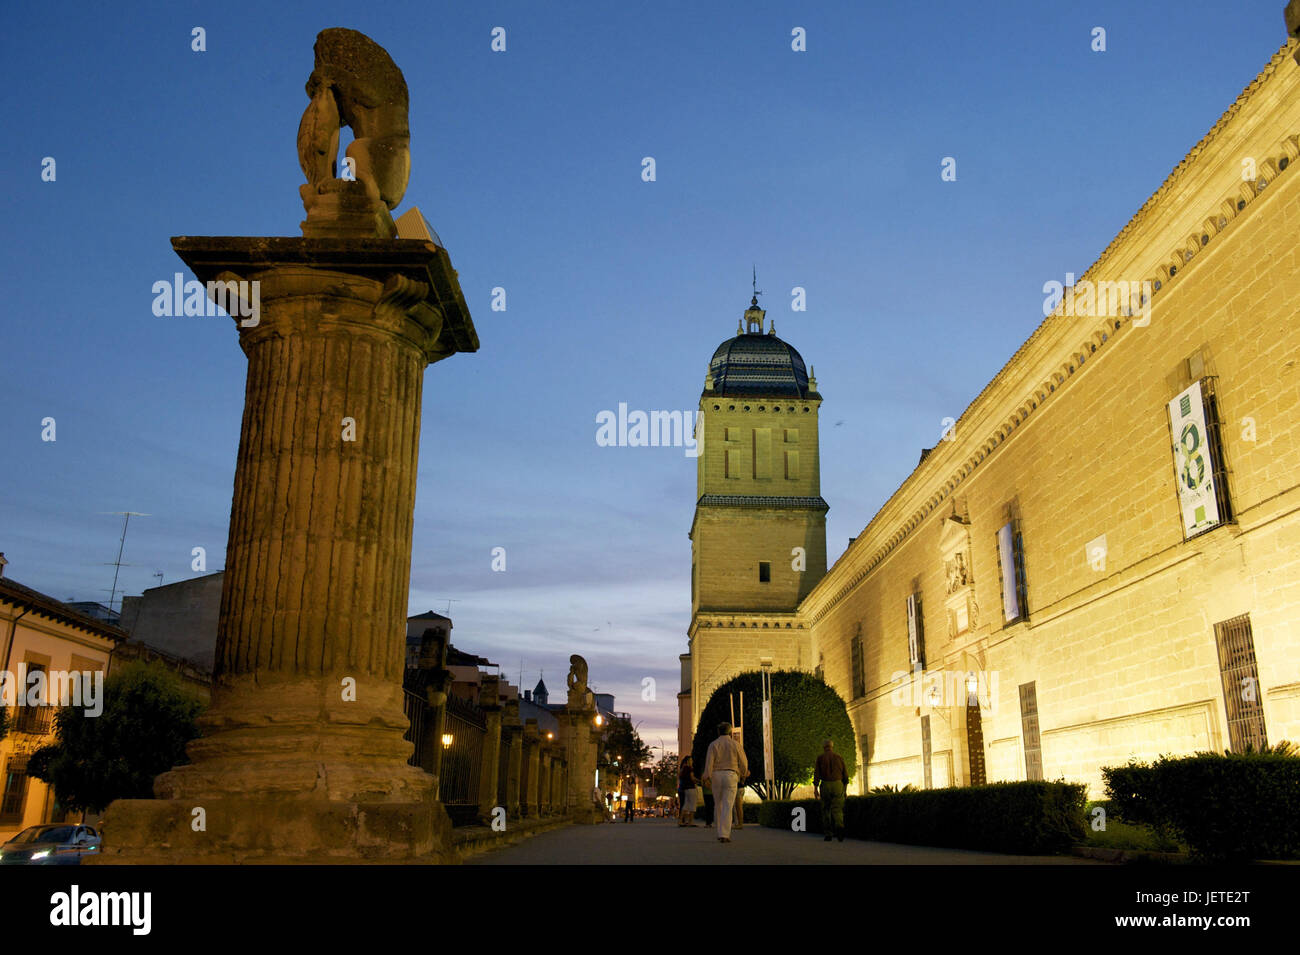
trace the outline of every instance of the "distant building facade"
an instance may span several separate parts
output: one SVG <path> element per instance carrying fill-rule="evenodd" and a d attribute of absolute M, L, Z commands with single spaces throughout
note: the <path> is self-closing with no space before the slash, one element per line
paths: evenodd
<path fill-rule="evenodd" d="M 18 676 L 42 669 L 46 674 L 84 672 L 107 674 L 113 649 L 126 640 L 127 635 L 117 627 L 84 614 L 59 601 L 5 577 L 0 578 L 0 669 L 16 684 L 14 703 L 7 708 L 8 730 L 0 744 L 0 843 L 27 827 L 61 819 L 51 787 L 26 773 L 28 760 L 35 751 L 54 742 L 53 716 L 59 707 L 52 705 L 18 705 L 17 693 L 25 688 Z"/>
<path fill-rule="evenodd" d="M 145 644 L 170 657 L 185 661 L 209 675 L 213 672 L 224 572 L 220 571 L 145 590 L 140 596 L 123 597 L 120 626 L 130 634 L 133 642 Z"/>

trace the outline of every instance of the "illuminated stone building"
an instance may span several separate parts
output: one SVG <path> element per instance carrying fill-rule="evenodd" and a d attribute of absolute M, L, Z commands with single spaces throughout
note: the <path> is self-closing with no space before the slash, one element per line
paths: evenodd
<path fill-rule="evenodd" d="M 714 507 L 711 496 L 731 481 L 750 495 L 743 397 L 702 398 L 707 439 L 695 529 L 691 653 L 683 658 L 684 738 L 718 682 L 771 656 L 777 667 L 817 668 L 848 703 L 862 766 L 854 788 L 894 783 L 936 787 L 1032 778 L 1082 780 L 1099 796 L 1102 767 L 1140 758 L 1300 739 L 1300 228 L 1300 71 L 1292 38 L 1181 162 L 917 466 L 827 573 L 810 556 L 804 579 L 760 584 L 751 563 L 789 551 L 774 510 Z M 783 401 L 779 425 L 770 398 L 754 398 L 748 416 L 777 434 L 791 416 L 809 421 L 809 473 L 791 499 L 816 497 L 816 390 L 810 381 L 806 393 Z M 741 478 L 723 477 L 731 447 L 740 447 Z M 817 536 L 821 513 L 807 509 L 807 537 Z M 736 427 L 736 443 L 709 429 Z"/>

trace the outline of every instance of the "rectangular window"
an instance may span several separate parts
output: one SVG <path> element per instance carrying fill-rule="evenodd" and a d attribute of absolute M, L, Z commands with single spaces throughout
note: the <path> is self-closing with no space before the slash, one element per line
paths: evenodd
<path fill-rule="evenodd" d="M 758 480 L 770 479 L 772 475 L 772 451 L 771 428 L 754 428 L 753 433 L 753 477 Z"/>
<path fill-rule="evenodd" d="M 1012 520 L 997 531 L 997 549 L 1005 624 L 1028 619 L 1027 593 L 1023 541 L 1019 521 Z"/>
<path fill-rule="evenodd" d="M 923 775 L 924 789 L 932 789 L 932 767 L 931 738 L 930 715 L 921 716 L 922 753 Z"/>
<path fill-rule="evenodd" d="M 1233 752 L 1240 753 L 1250 748 L 1257 750 L 1268 745 L 1253 642 L 1253 634 L 1249 615 L 1243 615 L 1214 625 L 1231 747 Z"/>
<path fill-rule="evenodd" d="M 1168 407 L 1176 483 L 1185 539 L 1189 539 L 1233 519 L 1220 432 L 1217 404 L 1212 379 L 1207 378 L 1196 382 L 1169 402 Z"/>
<path fill-rule="evenodd" d="M 1030 781 L 1041 781 L 1043 777 L 1041 742 L 1036 697 L 1036 681 L 1030 682 L 1019 686 L 1019 690 L 1026 773 L 1026 779 Z"/>
<path fill-rule="evenodd" d="M 909 661 L 912 669 L 925 669 L 923 620 L 921 606 L 921 598 L 919 594 L 910 594 L 906 600 L 909 655 Z"/>
<path fill-rule="evenodd" d="M 12 756 L 5 769 L 3 794 L 0 798 L 0 821 L 11 823 L 21 822 L 27 786 L 27 758 L 23 756 Z"/>
<path fill-rule="evenodd" d="M 851 646 L 852 688 L 852 695 L 855 700 L 865 696 L 864 662 L 863 657 L 862 639 L 860 633 L 852 638 Z"/>
<path fill-rule="evenodd" d="M 785 478 L 788 480 L 796 480 L 799 476 L 799 451 L 786 451 L 784 455 L 785 463 Z"/>
<path fill-rule="evenodd" d="M 15 732 L 42 736 L 51 732 L 53 715 L 56 706 L 47 705 L 28 705 L 15 708 L 11 723 L 11 729 Z M 30 654 L 24 659 L 28 676 L 37 671 L 48 672 L 47 663 L 34 662 Z M 46 682 L 46 698 L 43 703 L 48 702 L 49 687 Z M 48 661 L 48 656 L 40 658 Z M 21 688 L 26 691 L 27 687 Z"/>
<path fill-rule="evenodd" d="M 759 581 L 765 583 L 770 582 L 771 576 L 771 567 L 770 562 L 759 562 Z"/>

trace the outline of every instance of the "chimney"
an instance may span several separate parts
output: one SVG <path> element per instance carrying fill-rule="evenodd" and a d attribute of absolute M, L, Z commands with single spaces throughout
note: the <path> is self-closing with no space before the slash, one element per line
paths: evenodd
<path fill-rule="evenodd" d="M 3 577 L 4 573 L 4 569 L 8 562 L 5 557 L 3 552 L 0 552 L 0 577 Z"/>
<path fill-rule="evenodd" d="M 524 698 L 525 702 L 531 702 L 531 690 L 524 690 Z"/>

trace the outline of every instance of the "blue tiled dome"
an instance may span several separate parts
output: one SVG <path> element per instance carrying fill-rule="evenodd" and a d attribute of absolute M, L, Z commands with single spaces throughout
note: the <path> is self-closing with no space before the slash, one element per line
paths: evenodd
<path fill-rule="evenodd" d="M 746 333 L 727 340 L 718 347 L 710 361 L 710 374 L 713 380 L 713 394 L 721 396 L 731 395 L 806 398 L 810 394 L 808 374 L 804 361 L 796 349 L 772 334 Z"/>

